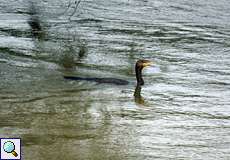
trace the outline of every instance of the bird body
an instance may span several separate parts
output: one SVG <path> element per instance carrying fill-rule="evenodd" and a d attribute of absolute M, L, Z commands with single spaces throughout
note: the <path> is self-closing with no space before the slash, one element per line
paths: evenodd
<path fill-rule="evenodd" d="M 116 78 L 104 78 L 84 77 L 68 76 L 64 76 L 65 79 L 74 80 L 80 80 L 93 81 L 99 83 L 104 83 L 120 85 L 125 85 L 129 84 L 129 82 L 125 80 Z M 148 66 L 151 66 L 152 65 L 151 61 L 147 60 L 139 60 L 136 62 L 135 69 L 137 83 L 137 87 L 138 86 L 144 85 L 144 81 L 142 77 L 142 69 Z"/>
<path fill-rule="evenodd" d="M 99 83 L 106 83 L 111 84 L 122 85 L 126 85 L 130 83 L 128 81 L 116 78 L 94 78 L 84 77 L 68 76 L 64 76 L 65 79 L 74 80 L 82 80 L 91 81 Z"/>

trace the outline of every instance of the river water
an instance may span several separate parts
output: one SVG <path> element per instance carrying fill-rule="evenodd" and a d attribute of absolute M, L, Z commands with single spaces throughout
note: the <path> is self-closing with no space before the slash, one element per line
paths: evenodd
<path fill-rule="evenodd" d="M 22 137 L 22 152 L 24 159 L 32 159 L 37 160 L 50 159 L 103 160 L 101 159 L 120 160 L 126 159 L 135 160 L 179 159 L 194 160 L 230 160 L 230 154 L 230 4 L 228 0 L 177 0 L 173 1 L 161 0 L 83 0 L 79 3 L 73 1 L 55 0 L 40 0 L 36 1 L 16 0 L 0 0 L 0 137 Z M 147 59 L 153 61 L 159 72 L 152 74 L 144 70 L 145 85 L 141 88 L 141 96 L 134 98 L 135 80 L 134 66 L 137 59 Z M 109 77 L 120 78 L 130 81 L 130 85 L 122 86 L 110 84 L 101 84 L 94 82 L 65 80 L 62 75 L 70 75 L 88 77 Z"/>

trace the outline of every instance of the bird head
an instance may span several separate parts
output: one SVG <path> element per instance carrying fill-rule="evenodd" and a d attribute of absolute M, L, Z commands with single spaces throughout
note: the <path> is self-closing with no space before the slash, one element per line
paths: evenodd
<path fill-rule="evenodd" d="M 141 73 L 143 68 L 150 66 L 153 64 L 151 61 L 147 60 L 138 60 L 136 63 L 135 69 L 137 82 L 137 85 L 144 85 L 144 81 L 142 77 L 142 73 Z"/>
<path fill-rule="evenodd" d="M 136 67 L 142 69 L 149 66 L 152 66 L 153 64 L 151 61 L 147 60 L 138 60 L 136 63 Z"/>

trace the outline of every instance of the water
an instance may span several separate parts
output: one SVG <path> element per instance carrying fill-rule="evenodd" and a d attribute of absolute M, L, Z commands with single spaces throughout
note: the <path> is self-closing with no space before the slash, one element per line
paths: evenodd
<path fill-rule="evenodd" d="M 12 0 L 6 1 L 0 0 L 0 100 L 0 137 L 21 137 L 23 144 L 23 153 L 24 159 L 75 159 L 79 160 L 96 159 L 111 159 L 115 160 L 128 159 L 132 160 L 155 159 L 193 159 L 226 160 L 230 159 L 230 46 L 230 6 L 227 0 L 213 1 L 197 0 L 193 1 L 185 0 L 168 1 L 164 0 L 86 0 L 81 2 L 76 10 L 74 1 L 52 0 L 30 2 L 25 0 Z M 137 59 L 147 59 L 153 61 L 158 68 L 151 74 L 148 70 L 144 71 L 144 77 L 145 83 L 138 97 L 134 98 L 135 82 L 134 66 Z M 126 86 L 121 86 L 83 81 L 70 81 L 63 79 L 63 75 L 71 75 L 91 77 L 108 77 L 121 78 L 132 82 Z"/>

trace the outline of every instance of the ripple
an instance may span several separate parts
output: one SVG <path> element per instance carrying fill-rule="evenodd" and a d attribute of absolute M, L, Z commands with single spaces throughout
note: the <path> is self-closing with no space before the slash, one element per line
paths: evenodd
<path fill-rule="evenodd" d="M 188 1 L 180 0 L 171 2 L 167 1 L 113 0 L 82 1 L 75 12 L 75 0 L 65 1 L 52 1 L 48 0 L 35 3 L 37 10 L 33 15 L 29 11 L 30 4 L 25 1 L 9 0 L 1 3 L 0 24 L 0 115 L 0 137 L 22 137 L 25 153 L 25 160 L 35 156 L 41 159 L 161 159 L 224 159 L 228 157 L 230 119 L 229 100 L 230 93 L 229 68 L 229 4 L 226 0 L 218 1 Z M 141 90 L 139 102 L 133 95 L 136 84 L 134 66 L 137 59 L 146 59 L 153 60 L 157 70 L 149 69 L 143 71 L 145 83 Z M 120 78 L 133 82 L 126 86 L 106 85 L 92 82 L 64 80 L 63 75 L 74 75 L 86 77 L 109 77 Z M 31 30 L 27 20 L 37 16 L 45 33 L 44 37 L 32 37 Z M 64 151 L 60 153 L 51 148 L 60 148 Z M 81 48 L 84 47 L 84 54 L 80 56 Z"/>

